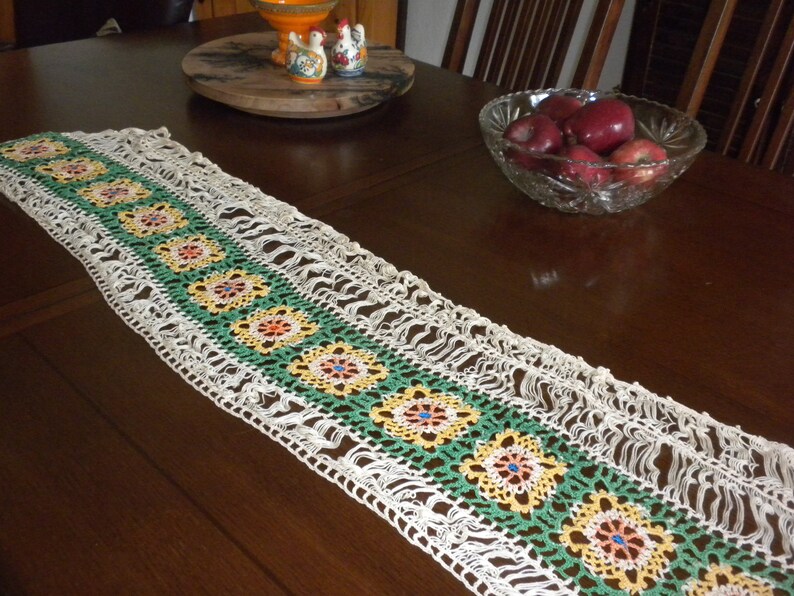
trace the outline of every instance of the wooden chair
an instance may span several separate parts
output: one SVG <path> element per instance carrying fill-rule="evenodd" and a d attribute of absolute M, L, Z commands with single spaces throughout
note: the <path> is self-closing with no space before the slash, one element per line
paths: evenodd
<path fill-rule="evenodd" d="M 488 19 L 479 57 L 474 72 L 475 77 L 513 90 L 550 87 L 557 84 L 583 4 L 583 0 L 494 0 Z M 624 5 L 625 0 L 595 0 L 597 5 L 571 86 L 579 88 L 596 88 Z M 441 66 L 462 73 L 480 4 L 479 0 L 459 0 Z"/>
<path fill-rule="evenodd" d="M 779 169 L 789 175 L 794 175 L 794 153 L 791 134 L 794 129 L 794 34 L 794 9 L 790 0 L 771 0 L 724 127 L 716 146 L 717 151 L 726 155 L 735 153 L 739 136 L 738 158 L 746 162 L 759 164 L 768 169 Z M 697 116 L 734 14 L 737 0 L 712 0 L 676 102 L 677 107 L 693 117 Z"/>

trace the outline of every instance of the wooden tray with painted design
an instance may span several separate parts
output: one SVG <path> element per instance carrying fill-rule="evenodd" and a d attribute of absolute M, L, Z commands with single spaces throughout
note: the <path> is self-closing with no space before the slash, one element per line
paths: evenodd
<path fill-rule="evenodd" d="M 319 85 L 307 85 L 294 82 L 287 75 L 284 67 L 278 67 L 270 61 L 270 53 L 277 47 L 278 41 L 276 32 L 258 32 L 232 36 L 211 41 L 195 48 L 183 58 L 182 67 L 189 86 L 198 94 L 247 112 L 261 115 L 290 118 L 323 118 L 346 115 L 370 109 L 409 90 L 414 80 L 414 63 L 400 51 L 387 46 L 372 44 L 367 48 L 369 57 L 365 73 L 358 77 L 347 78 L 336 75 L 330 70 Z M 331 47 L 334 41 L 329 38 L 325 48 Z"/>

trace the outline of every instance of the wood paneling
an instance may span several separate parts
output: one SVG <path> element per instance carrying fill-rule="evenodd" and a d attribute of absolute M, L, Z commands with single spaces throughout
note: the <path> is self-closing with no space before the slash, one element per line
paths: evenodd
<path fill-rule="evenodd" d="M 336 23 L 346 17 L 352 24 L 361 23 L 365 26 L 367 39 L 393 46 L 397 46 L 398 24 L 398 0 L 339 0 L 337 5 L 322 25 L 328 33 L 335 31 Z M 196 18 L 201 19 L 250 12 L 255 10 L 247 0 L 196 0 L 194 11 Z"/>
<path fill-rule="evenodd" d="M 367 39 L 394 46 L 396 45 L 398 22 L 398 0 L 341 0 L 330 16 L 330 24 L 327 20 L 328 29 L 332 28 L 334 23 L 346 17 L 351 23 L 362 23 L 365 27 Z"/>
<path fill-rule="evenodd" d="M 194 18 L 201 20 L 214 17 L 214 11 L 213 0 L 195 0 L 193 10 L 193 14 Z"/>
<path fill-rule="evenodd" d="M 13 0 L 0 0 L 0 48 L 6 44 L 12 44 L 15 42 L 14 11 Z"/>
<path fill-rule="evenodd" d="M 194 4 L 194 18 L 201 19 L 226 16 L 250 12 L 254 12 L 255 8 L 246 0 L 196 0 Z"/>

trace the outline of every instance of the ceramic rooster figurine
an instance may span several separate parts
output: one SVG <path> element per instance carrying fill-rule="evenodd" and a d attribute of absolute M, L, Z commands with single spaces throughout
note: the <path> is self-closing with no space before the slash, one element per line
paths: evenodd
<path fill-rule="evenodd" d="M 323 29 L 314 26 L 310 28 L 307 44 L 294 32 L 290 32 L 286 61 L 286 66 L 289 77 L 293 80 L 300 83 L 320 83 L 327 72 L 327 62 L 323 45 L 325 41 L 326 35 Z"/>
<path fill-rule="evenodd" d="M 338 25 L 338 39 L 331 52 L 333 69 L 338 75 L 351 77 L 363 74 L 367 60 L 367 49 L 364 26 L 358 23 L 351 29 L 347 19 L 342 19 Z"/>

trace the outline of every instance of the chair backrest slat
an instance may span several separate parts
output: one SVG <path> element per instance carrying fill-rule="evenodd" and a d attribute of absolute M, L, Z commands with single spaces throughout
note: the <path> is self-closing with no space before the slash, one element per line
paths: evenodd
<path fill-rule="evenodd" d="M 785 0 L 772 0 L 772 1 L 763 21 L 743 75 L 729 113 L 726 124 L 721 133 L 717 146 L 717 150 L 724 155 L 728 153 L 739 131 L 742 116 L 751 100 L 763 63 L 774 50 L 774 32 L 783 18 Z"/>
<path fill-rule="evenodd" d="M 506 65 L 515 65 L 508 69 L 503 80 L 497 83 L 512 89 L 520 87 L 519 81 L 526 78 L 536 68 L 541 42 L 541 36 L 533 35 L 533 31 L 544 31 L 543 21 L 547 18 L 545 15 L 547 2 L 542 0 L 538 1 L 524 2 L 522 9 L 516 21 L 516 30 L 521 42 L 514 45 L 506 61 Z"/>
<path fill-rule="evenodd" d="M 567 51 L 571 44 L 575 28 L 580 15 L 583 4 L 583 0 L 570 0 L 567 2 L 560 2 L 559 21 L 561 25 L 557 32 L 557 43 L 555 47 L 560 49 L 554 52 L 549 63 L 549 69 L 547 74 L 547 78 L 549 85 L 557 81 L 561 75 L 565 60 Z M 594 65 L 594 69 L 597 69 L 600 77 L 600 71 L 603 67 L 603 63 L 599 66 L 597 62 Z M 572 87 L 582 87 L 580 80 L 578 83 L 574 80 L 571 84 Z M 597 81 L 593 84 L 590 88 L 595 88 L 597 85 Z M 546 87 L 547 85 L 541 84 L 536 87 Z M 587 56 L 583 51 L 581 56 Z"/>
<path fill-rule="evenodd" d="M 553 83 L 549 74 L 553 61 L 549 59 L 562 53 L 559 43 L 561 27 L 559 26 L 560 18 L 565 12 L 569 3 L 565 0 L 546 0 L 539 3 L 537 18 L 532 30 L 528 30 L 527 34 L 531 41 L 528 53 L 527 59 L 518 62 L 519 66 L 514 84 L 509 85 L 513 88 L 532 88 L 545 87 Z"/>
<path fill-rule="evenodd" d="M 759 152 L 763 134 L 768 132 L 772 120 L 775 107 L 779 105 L 778 100 L 786 74 L 790 72 L 794 50 L 794 18 L 789 25 L 764 88 L 762 95 L 750 126 L 743 142 L 738 159 L 745 161 L 756 161 Z"/>
<path fill-rule="evenodd" d="M 558 81 L 567 54 L 570 49 L 573 33 L 583 8 L 584 0 L 494 0 L 486 25 L 480 52 L 474 71 L 475 77 L 513 90 L 554 86 Z M 592 21 L 574 77 L 574 86 L 596 88 L 625 0 L 590 0 L 597 3 Z M 458 0 L 455 14 L 442 65 L 458 72 L 462 72 L 474 28 L 479 2 L 472 0 Z"/>
<path fill-rule="evenodd" d="M 602 0 L 597 6 L 593 19 L 573 80 L 572 86 L 582 88 L 596 88 L 604 65 L 624 6 L 624 0 Z"/>
<path fill-rule="evenodd" d="M 510 41 L 510 36 L 513 23 L 512 14 L 518 7 L 517 3 L 506 0 L 494 0 L 485 34 L 480 56 L 475 69 L 475 77 L 488 81 L 494 82 L 498 81 L 498 75 L 501 70 L 503 57 L 506 51 L 506 47 Z"/>
<path fill-rule="evenodd" d="M 794 145 L 792 141 L 794 130 L 794 84 L 789 90 L 779 115 L 779 119 L 761 163 L 766 169 L 778 169 L 788 175 L 794 175 L 794 155 L 787 164 L 781 164 L 787 150 L 794 152 Z"/>
<path fill-rule="evenodd" d="M 714 70 L 719 52 L 726 35 L 738 0 L 712 0 L 709 7 L 703 27 L 693 52 L 693 56 L 681 87 L 676 104 L 678 108 L 693 117 L 697 114 L 703 99 L 709 81 Z"/>
<path fill-rule="evenodd" d="M 790 0 L 771 0 L 759 29 L 755 43 L 746 64 L 726 121 L 716 145 L 717 152 L 727 155 L 736 155 L 742 161 L 760 164 L 769 169 L 794 170 L 794 163 L 783 165 L 784 159 L 794 162 L 794 156 L 786 156 L 786 151 L 792 151 L 792 132 L 794 128 L 794 14 L 794 2 Z M 712 0 L 678 96 L 677 107 L 693 117 L 697 117 L 699 111 L 733 17 L 737 0 Z"/>
<path fill-rule="evenodd" d="M 447 44 L 442 62 L 444 67 L 459 73 L 463 71 L 481 0 L 462 0 L 457 3 L 450 31 L 450 39 Z"/>

